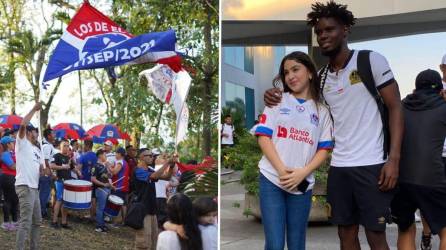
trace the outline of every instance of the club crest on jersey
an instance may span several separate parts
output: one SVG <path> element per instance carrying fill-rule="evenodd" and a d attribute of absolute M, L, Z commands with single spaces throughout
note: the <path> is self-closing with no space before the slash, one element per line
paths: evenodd
<path fill-rule="evenodd" d="M 305 107 L 300 105 L 297 105 L 296 107 L 298 112 L 301 113 L 305 111 Z"/>
<path fill-rule="evenodd" d="M 284 114 L 289 115 L 291 110 L 288 108 L 282 108 L 278 111 L 280 111 L 280 114 Z"/>
<path fill-rule="evenodd" d="M 313 125 L 318 126 L 319 124 L 319 119 L 317 115 L 313 113 L 313 114 L 310 115 L 310 120 Z"/>
<path fill-rule="evenodd" d="M 264 124 L 266 123 L 267 117 L 265 114 L 261 114 L 259 119 L 259 123 Z"/>
<path fill-rule="evenodd" d="M 350 73 L 349 78 L 351 85 L 352 85 L 362 82 L 358 72 L 359 71 L 355 70 Z"/>

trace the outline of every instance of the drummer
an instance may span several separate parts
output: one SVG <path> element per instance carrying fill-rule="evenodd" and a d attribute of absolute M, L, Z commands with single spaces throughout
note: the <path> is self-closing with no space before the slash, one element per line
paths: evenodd
<path fill-rule="evenodd" d="M 122 223 L 126 215 L 127 209 L 126 205 L 127 203 L 127 198 L 129 190 L 129 168 L 127 163 L 124 159 L 126 152 L 124 148 L 121 147 L 116 150 L 116 159 L 114 167 L 110 169 L 113 176 L 112 178 L 113 184 L 116 190 L 111 193 L 121 198 L 125 202 L 121 209 Z M 115 226 L 119 226 L 116 223 Z"/>
<path fill-rule="evenodd" d="M 94 231 L 104 233 L 110 230 L 105 226 L 104 217 L 104 210 L 106 205 L 107 197 L 110 193 L 111 186 L 111 173 L 109 173 L 106 164 L 107 160 L 106 155 L 104 150 L 100 149 L 96 153 L 98 160 L 97 164 L 91 169 L 91 180 L 95 186 L 96 200 L 96 227 Z"/>
<path fill-rule="evenodd" d="M 59 229 L 58 219 L 59 211 L 62 215 L 61 227 L 65 229 L 71 229 L 67 223 L 67 211 L 62 207 L 63 201 L 64 181 L 71 179 L 71 171 L 69 150 L 70 148 L 69 142 L 64 139 L 60 143 L 60 152 L 54 155 L 53 159 L 50 166 L 52 170 L 56 170 L 56 174 L 57 178 L 54 184 L 55 184 L 56 193 L 55 195 L 56 201 L 54 207 L 53 215 L 53 219 L 51 225 L 55 229 Z M 80 175 L 80 171 L 76 174 Z"/>

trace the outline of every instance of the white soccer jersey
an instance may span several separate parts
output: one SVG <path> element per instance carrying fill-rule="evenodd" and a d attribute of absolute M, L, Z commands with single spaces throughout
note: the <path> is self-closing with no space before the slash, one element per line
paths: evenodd
<path fill-rule="evenodd" d="M 302 103 L 289 93 L 284 93 L 280 104 L 272 108 L 266 107 L 260 118 L 255 134 L 258 136 L 267 136 L 271 138 L 280 158 L 285 165 L 290 168 L 305 167 L 312 159 L 318 149 L 333 149 L 332 128 L 332 122 L 327 108 L 322 104 L 318 104 L 318 111 L 313 100 L 309 100 Z M 263 156 L 259 163 L 260 172 L 270 181 L 279 187 L 283 188 L 279 183 L 278 173 L 265 156 Z M 313 173 L 305 179 L 310 183 L 308 190 L 313 188 L 315 179 Z M 293 191 L 294 194 L 302 194 L 298 191 Z"/>
<path fill-rule="evenodd" d="M 337 72 L 328 72 L 323 90 L 323 94 L 330 108 L 334 123 L 334 137 L 336 144 L 333 150 L 331 165 L 337 167 L 353 167 L 379 164 L 385 162 L 383 158 L 383 133 L 382 122 L 376 102 L 363 84 L 359 76 L 357 69 L 357 61 L 358 51 L 353 51 L 352 55 L 345 67 Z M 387 61 L 383 56 L 375 52 L 370 52 L 370 58 L 371 68 L 374 80 L 378 89 L 386 86 L 394 81 L 394 77 Z"/>

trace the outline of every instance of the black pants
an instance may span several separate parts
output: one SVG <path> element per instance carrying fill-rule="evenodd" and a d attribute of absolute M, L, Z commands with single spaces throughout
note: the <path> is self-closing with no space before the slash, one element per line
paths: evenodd
<path fill-rule="evenodd" d="M 167 199 L 165 198 L 156 198 L 157 202 L 157 217 L 158 227 L 162 229 L 163 228 L 163 224 L 167 221 L 167 209 L 166 205 L 167 203 Z"/>
<path fill-rule="evenodd" d="M 15 191 L 15 176 L 4 174 L 0 177 L 1 188 L 3 192 L 4 198 L 5 199 L 3 207 L 4 218 L 4 222 L 10 222 L 10 217 L 12 217 L 12 222 L 17 222 L 18 212 L 18 197 Z"/>

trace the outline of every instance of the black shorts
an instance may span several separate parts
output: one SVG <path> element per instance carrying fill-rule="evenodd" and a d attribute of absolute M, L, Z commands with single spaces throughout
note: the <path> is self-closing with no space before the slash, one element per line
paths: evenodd
<path fill-rule="evenodd" d="M 386 192 L 380 191 L 378 183 L 381 170 L 384 164 L 377 165 L 355 167 L 330 167 L 328 175 L 327 186 L 327 192 L 328 214 L 329 219 L 333 224 L 340 225 L 363 225 L 366 230 L 375 231 L 385 231 L 386 227 L 386 223 L 391 223 L 390 205 L 395 192 L 394 190 Z"/>
<path fill-rule="evenodd" d="M 392 211 L 392 216 L 394 221 L 398 226 L 401 231 L 406 231 L 415 221 L 415 216 L 414 214 L 417 209 L 420 209 L 422 215 L 429 226 L 433 234 L 438 234 L 442 229 L 446 227 L 446 187 L 431 187 L 405 183 L 399 183 L 399 189 L 391 205 Z"/>

